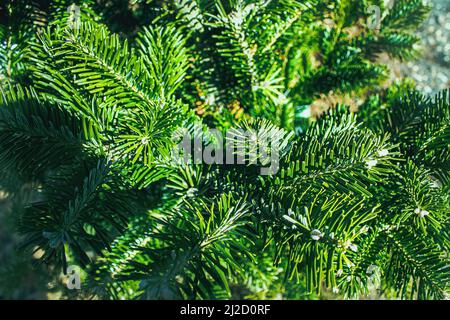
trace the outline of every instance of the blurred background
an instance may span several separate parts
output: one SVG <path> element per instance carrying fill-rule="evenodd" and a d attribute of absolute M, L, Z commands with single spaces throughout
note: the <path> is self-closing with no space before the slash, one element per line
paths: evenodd
<path fill-rule="evenodd" d="M 433 94 L 440 90 L 450 87 L 450 0 L 432 0 L 433 9 L 429 17 L 420 29 L 420 35 L 422 39 L 422 57 L 413 61 L 408 62 L 400 66 L 400 76 L 409 77 L 415 81 L 420 91 L 427 94 Z"/>

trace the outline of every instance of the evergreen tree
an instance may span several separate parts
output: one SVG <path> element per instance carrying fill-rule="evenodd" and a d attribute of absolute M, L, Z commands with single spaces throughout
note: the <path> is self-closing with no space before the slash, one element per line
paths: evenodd
<path fill-rule="evenodd" d="M 445 299 L 449 291 L 448 278 L 450 155 L 450 97 L 447 90 L 432 98 L 419 94 L 409 82 L 389 83 L 389 70 L 382 57 L 396 61 L 414 58 L 418 39 L 413 33 L 430 9 L 422 0 L 398 0 L 389 5 L 377 0 L 228 0 L 44 1 L 7 0 L 0 5 L 0 149 L 1 187 L 12 194 L 26 184 L 34 193 L 24 207 L 13 212 L 22 248 L 46 267 L 45 275 L 56 278 L 71 265 L 83 268 L 82 295 L 111 299 L 170 299 L 273 298 L 280 294 L 287 299 L 314 298 L 330 293 L 354 299 L 370 292 L 374 285 L 383 296 L 416 299 Z M 269 140 L 279 157 L 274 174 L 261 175 L 268 162 L 262 157 L 244 159 L 245 164 L 184 162 L 173 161 L 172 156 L 184 132 L 201 142 L 203 150 L 221 144 L 211 128 L 238 136 L 245 130 L 255 140 L 249 145 L 240 147 L 237 156 L 246 156 Z M 383 14 L 374 29 L 371 10 L 376 5 Z M 241 142 L 225 138 L 225 146 Z M 318 107 L 325 99 L 327 108 Z"/>

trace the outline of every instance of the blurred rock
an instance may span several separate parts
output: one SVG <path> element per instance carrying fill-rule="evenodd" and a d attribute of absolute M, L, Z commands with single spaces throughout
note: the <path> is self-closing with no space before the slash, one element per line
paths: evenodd
<path fill-rule="evenodd" d="M 402 76 L 409 77 L 415 80 L 419 89 L 427 94 L 433 94 L 440 90 L 450 87 L 450 0 L 431 0 L 433 7 L 429 17 L 420 28 L 419 33 L 422 39 L 422 55 L 419 59 L 402 64 L 400 68 Z"/>

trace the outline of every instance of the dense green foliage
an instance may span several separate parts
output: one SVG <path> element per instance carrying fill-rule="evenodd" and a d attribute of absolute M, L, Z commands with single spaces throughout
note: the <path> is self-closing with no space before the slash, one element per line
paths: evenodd
<path fill-rule="evenodd" d="M 314 298 L 333 293 L 337 297 L 357 298 L 377 288 L 380 296 L 418 299 L 444 299 L 448 293 L 449 268 L 450 96 L 447 90 L 432 98 L 419 94 L 410 83 L 389 83 L 389 68 L 380 61 L 410 59 L 416 55 L 414 31 L 430 9 L 420 0 L 399 0 L 386 9 L 383 1 L 250 0 L 84 1 L 31 1 L 6 0 L 0 5 L 0 152 L 1 188 L 12 197 L 26 186 L 32 190 L 25 207 L 13 210 L 14 222 L 29 259 L 45 264 L 35 272 L 56 278 L 72 264 L 83 268 L 82 295 L 111 299 L 238 298 Z M 207 129 L 215 128 L 223 132 L 240 128 L 254 133 L 257 140 L 269 136 L 280 152 L 279 171 L 273 175 L 259 175 L 264 163 L 228 164 L 187 164 L 171 162 L 171 153 L 178 141 L 172 139 L 183 129 L 201 140 L 206 148 L 217 142 Z M 379 30 L 367 27 L 370 5 L 379 5 L 383 14 Z M 0 285 L 10 275 L 11 265 L 0 267 Z M 329 111 L 316 107 L 325 99 Z"/>

